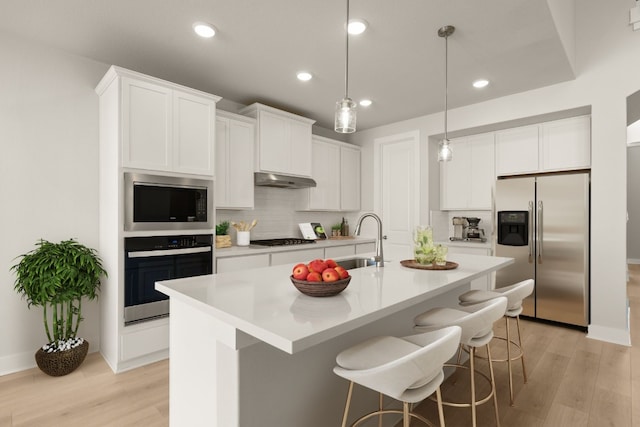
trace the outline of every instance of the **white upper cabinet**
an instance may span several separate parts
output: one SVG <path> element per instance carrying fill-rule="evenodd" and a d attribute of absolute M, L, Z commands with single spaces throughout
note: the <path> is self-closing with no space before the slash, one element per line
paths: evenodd
<path fill-rule="evenodd" d="M 539 125 L 532 125 L 499 131 L 495 133 L 496 152 L 496 171 L 498 176 L 502 176 L 516 174 L 534 173 L 540 170 L 539 163 L 538 149 L 539 141 Z"/>
<path fill-rule="evenodd" d="M 361 152 L 360 147 L 341 145 L 340 152 L 340 209 L 343 211 L 359 211 L 361 208 L 361 184 L 360 180 L 361 174 Z"/>
<path fill-rule="evenodd" d="M 119 82 L 120 92 L 113 111 L 119 111 L 120 122 L 116 121 L 118 116 L 114 116 L 114 123 L 120 123 L 121 138 L 121 166 L 131 168 L 185 173 L 210 176 L 214 176 L 215 119 L 216 103 L 222 98 L 138 73 L 117 67 L 111 67 L 96 90 L 101 94 L 113 84 Z"/>
<path fill-rule="evenodd" d="M 590 168 L 590 115 L 569 118 L 506 130 L 496 132 L 496 167 L 498 176 L 502 176 Z"/>
<path fill-rule="evenodd" d="M 252 209 L 254 205 L 254 159 L 255 119 L 222 111 L 218 111 L 216 122 L 216 187 L 215 198 L 216 208 L 243 209 Z"/>
<path fill-rule="evenodd" d="M 442 210 L 490 210 L 492 206 L 492 192 L 495 180 L 494 159 L 494 133 L 488 133 L 453 139 L 450 143 L 453 156 L 451 161 L 440 163 L 440 202 Z"/>
<path fill-rule="evenodd" d="M 257 119 L 256 161 L 255 170 L 260 171 L 307 177 L 311 177 L 311 144 L 312 126 L 315 121 L 261 104 L 255 103 L 243 109 L 241 113 Z"/>
<path fill-rule="evenodd" d="M 360 148 L 356 146 L 327 138 L 314 135 L 312 139 L 312 177 L 316 183 L 316 187 L 301 190 L 303 200 L 300 209 L 305 210 L 334 211 L 355 211 L 360 210 Z"/>
<path fill-rule="evenodd" d="M 549 171 L 590 168 L 590 116 L 580 116 L 573 118 L 543 123 L 541 126 L 541 156 L 542 170 Z"/>
<path fill-rule="evenodd" d="M 214 153 L 215 149 L 215 132 L 216 102 L 209 98 L 174 90 L 173 95 L 173 154 L 172 171 L 204 175 L 214 175 L 215 169 Z"/>

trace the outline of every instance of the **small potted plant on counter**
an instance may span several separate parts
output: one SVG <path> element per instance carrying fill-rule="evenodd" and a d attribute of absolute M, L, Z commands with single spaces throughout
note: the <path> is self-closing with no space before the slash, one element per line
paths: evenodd
<path fill-rule="evenodd" d="M 55 244 L 41 239 L 37 244 L 37 248 L 26 254 L 21 255 L 22 259 L 10 269 L 16 273 L 14 289 L 26 299 L 28 306 L 42 306 L 44 311 L 43 320 L 45 329 L 49 342 L 37 351 L 35 356 L 38 367 L 47 374 L 53 376 L 61 376 L 72 372 L 82 363 L 88 351 L 89 343 L 82 338 L 77 338 L 78 327 L 82 320 L 81 309 L 82 297 L 92 300 L 97 298 L 100 286 L 100 277 L 107 274 L 95 250 L 87 247 L 72 239 Z"/>
<path fill-rule="evenodd" d="M 223 221 L 216 225 L 215 248 L 222 248 L 231 247 L 232 245 L 231 241 L 231 237 L 228 232 L 230 224 L 229 221 Z"/>
<path fill-rule="evenodd" d="M 332 231 L 332 236 L 334 237 L 341 236 L 341 231 L 342 225 L 339 223 L 332 225 L 331 229 Z"/>

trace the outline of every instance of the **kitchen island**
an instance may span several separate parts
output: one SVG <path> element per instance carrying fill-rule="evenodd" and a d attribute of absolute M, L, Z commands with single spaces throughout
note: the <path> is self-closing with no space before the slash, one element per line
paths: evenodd
<path fill-rule="evenodd" d="M 337 353 L 353 344 L 375 335 L 407 335 L 412 333 L 412 318 L 433 306 L 457 304 L 457 295 L 468 289 L 470 281 L 513 263 L 511 258 L 464 255 L 457 255 L 449 260 L 459 263 L 458 268 L 444 271 L 429 271 L 405 268 L 396 261 L 388 261 L 382 269 L 374 266 L 350 270 L 351 283 L 340 295 L 318 299 L 301 294 L 291 283 L 289 277 L 293 265 L 284 265 L 160 282 L 155 285 L 158 290 L 170 296 L 170 426 L 255 426 L 306 427 L 339 425 L 348 383 L 332 373 Z M 352 414 L 357 414 L 377 404 L 377 397 L 360 391 L 354 397 Z"/>

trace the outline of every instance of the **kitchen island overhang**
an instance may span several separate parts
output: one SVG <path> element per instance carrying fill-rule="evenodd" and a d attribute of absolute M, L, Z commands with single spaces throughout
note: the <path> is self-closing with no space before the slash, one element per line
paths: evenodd
<path fill-rule="evenodd" d="M 469 288 L 470 281 L 510 264 L 513 259 L 470 255 L 457 255 L 451 259 L 460 265 L 455 270 L 427 271 L 407 268 L 391 260 L 382 269 L 374 266 L 351 270 L 351 284 L 340 294 L 332 297 L 314 298 L 299 293 L 291 283 L 289 277 L 293 264 L 161 282 L 155 284 L 158 290 L 170 296 L 171 305 L 170 384 L 170 425 L 263 425 L 330 425 L 339 423 L 342 394 L 339 379 L 329 379 L 335 356 L 342 348 L 366 336 L 384 333 L 412 334 L 411 317 L 419 311 L 427 309 L 433 304 L 454 301 L 458 294 Z M 311 390 L 326 397 L 318 409 L 316 400 L 306 413 L 300 409 L 311 404 L 301 390 Z M 282 398 L 298 409 L 268 415 L 269 407 L 282 407 Z"/>

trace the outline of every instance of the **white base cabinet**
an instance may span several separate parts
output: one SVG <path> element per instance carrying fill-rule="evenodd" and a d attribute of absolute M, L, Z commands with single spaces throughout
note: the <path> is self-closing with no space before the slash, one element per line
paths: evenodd
<path fill-rule="evenodd" d="M 568 170 L 585 169 L 590 167 L 590 116 L 580 116 L 511 129 L 496 132 L 496 171 L 498 176 L 503 176 Z"/>
<path fill-rule="evenodd" d="M 254 209 L 254 161 L 255 123 L 254 119 L 218 110 L 216 121 L 216 165 L 215 200 L 216 208 L 239 209 Z"/>
<path fill-rule="evenodd" d="M 486 133 L 454 139 L 450 141 L 453 157 L 451 161 L 440 163 L 440 198 L 441 210 L 490 210 L 492 206 L 492 193 L 495 183 L 494 154 L 494 133 Z"/>

